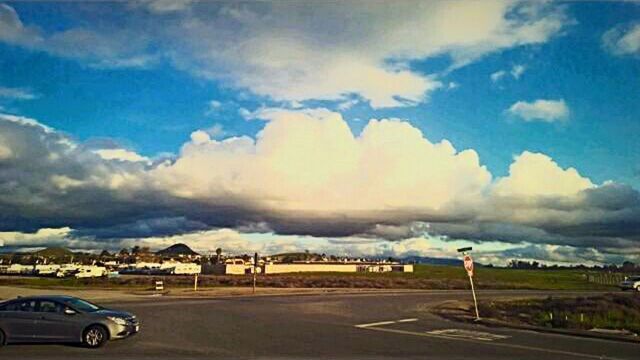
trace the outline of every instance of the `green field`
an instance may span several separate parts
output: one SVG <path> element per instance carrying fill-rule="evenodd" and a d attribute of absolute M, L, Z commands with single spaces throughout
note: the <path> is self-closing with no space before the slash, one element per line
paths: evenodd
<path fill-rule="evenodd" d="M 415 265 L 414 273 L 298 273 L 271 275 L 258 275 L 257 285 L 261 287 L 312 288 L 367 288 L 390 289 L 469 289 L 469 282 L 465 270 L 460 266 Z M 474 281 L 478 289 L 528 289 L 551 290 L 614 290 L 615 286 L 592 283 L 587 280 L 587 274 L 595 273 L 582 270 L 529 270 L 481 267 L 476 269 Z M 149 288 L 155 280 L 163 280 L 166 287 L 188 287 L 193 285 L 193 276 L 124 276 L 119 278 L 109 279 L 66 279 L 23 277 L 0 277 L 0 285 L 13 285 L 37 287 L 52 287 Z M 232 286 L 252 286 L 252 277 L 248 275 L 220 276 L 210 275 L 201 275 L 198 286 L 205 287 Z"/>
<path fill-rule="evenodd" d="M 498 283 L 507 284 L 517 287 L 525 287 L 539 289 L 546 289 L 553 290 L 557 289 L 578 290 L 601 289 L 610 289 L 614 287 L 587 282 L 586 274 L 590 272 L 582 270 L 532 270 L 501 268 L 495 268 L 479 267 L 475 269 L 474 281 L 480 286 L 484 285 L 490 287 L 492 283 Z M 468 278 L 465 271 L 461 267 L 443 266 L 419 265 L 415 267 L 415 276 L 426 276 L 439 279 L 460 279 L 467 280 Z"/>
<path fill-rule="evenodd" d="M 563 269 L 559 270 L 530 270 L 503 268 L 476 267 L 474 281 L 478 288 L 503 288 L 524 289 L 565 290 L 608 290 L 615 289 L 615 286 L 596 284 L 587 281 L 587 274 L 597 273 L 592 271 Z M 414 265 L 414 273 L 342 273 L 322 274 L 318 273 L 290 274 L 280 275 L 285 277 L 314 276 L 331 276 L 340 277 L 384 279 L 403 279 L 410 282 L 415 281 L 427 280 L 446 284 L 445 288 L 451 288 L 468 287 L 469 281 L 465 270 L 460 266 L 424 265 Z"/>

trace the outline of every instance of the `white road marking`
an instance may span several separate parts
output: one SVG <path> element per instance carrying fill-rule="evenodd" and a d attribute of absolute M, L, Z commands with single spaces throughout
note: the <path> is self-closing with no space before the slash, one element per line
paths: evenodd
<path fill-rule="evenodd" d="M 370 324 L 362 324 L 365 325 L 370 325 L 364 327 L 357 325 L 355 326 L 368 330 L 407 335 L 436 338 L 453 341 L 460 341 L 479 344 L 483 344 L 491 346 L 515 349 L 519 350 L 532 351 L 560 355 L 570 356 L 585 359 L 594 359 L 601 360 L 605 359 L 610 360 L 619 360 L 618 358 L 610 357 L 602 355 L 598 355 L 551 349 L 540 348 L 531 346 L 506 343 L 502 342 L 498 343 L 479 340 L 471 338 L 455 337 L 436 334 L 425 332 L 418 332 L 401 330 L 374 326 Z M 395 322 L 383 322 L 386 324 Z"/>
<path fill-rule="evenodd" d="M 444 329 L 442 330 L 438 330 L 426 331 L 426 333 L 436 335 L 446 336 L 456 338 L 463 338 L 479 340 L 484 341 L 491 341 L 509 338 L 509 336 L 496 334 L 485 332 L 469 330 L 459 329 Z"/>
<path fill-rule="evenodd" d="M 362 328 L 372 327 L 377 326 L 387 325 L 396 323 L 396 321 L 382 321 L 384 322 L 379 322 L 364 324 L 355 325 L 355 327 Z"/>
<path fill-rule="evenodd" d="M 410 318 L 408 319 L 403 319 L 396 321 L 399 323 L 414 322 L 419 320 L 416 318 Z"/>
<path fill-rule="evenodd" d="M 365 328 L 379 326 L 388 325 L 398 323 L 402 323 L 418 321 L 418 319 L 416 318 L 410 318 L 406 319 L 402 319 L 393 321 L 386 321 L 371 323 L 355 325 L 355 327 L 360 328 Z"/>

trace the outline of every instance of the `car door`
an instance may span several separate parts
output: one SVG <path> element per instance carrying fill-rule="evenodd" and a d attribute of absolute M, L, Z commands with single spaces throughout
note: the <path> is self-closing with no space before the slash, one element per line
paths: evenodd
<path fill-rule="evenodd" d="M 34 334 L 36 327 L 36 321 L 37 315 L 35 311 L 36 307 L 36 300 L 18 300 L 5 305 L 3 307 L 0 312 L 0 323 L 6 336 L 8 341 L 14 342 L 31 341 L 34 339 Z"/>
<path fill-rule="evenodd" d="M 40 341 L 78 341 L 80 338 L 80 326 L 77 318 L 81 314 L 65 314 L 65 305 L 53 300 L 39 300 L 37 306 L 37 329 L 35 335 L 36 339 Z"/>

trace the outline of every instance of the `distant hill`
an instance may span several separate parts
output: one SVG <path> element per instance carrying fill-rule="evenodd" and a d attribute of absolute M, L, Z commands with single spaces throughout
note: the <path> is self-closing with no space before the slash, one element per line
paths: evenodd
<path fill-rule="evenodd" d="M 180 243 L 179 244 L 175 244 L 165 249 L 161 250 L 156 253 L 157 255 L 166 256 L 192 255 L 200 255 L 193 250 L 188 246 L 184 244 Z"/>
<path fill-rule="evenodd" d="M 451 265 L 455 266 L 462 265 L 462 259 L 446 258 L 427 257 L 413 256 L 409 256 L 411 257 L 406 257 L 400 260 L 406 263 L 424 264 L 435 265 Z"/>
<path fill-rule="evenodd" d="M 74 254 L 72 251 L 66 248 L 58 247 L 51 247 L 42 250 L 36 251 L 33 254 L 37 256 L 48 257 L 56 257 L 73 256 Z"/>

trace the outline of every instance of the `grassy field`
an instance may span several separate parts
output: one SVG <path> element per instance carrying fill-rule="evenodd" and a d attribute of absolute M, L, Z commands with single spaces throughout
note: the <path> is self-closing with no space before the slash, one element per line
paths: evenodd
<path fill-rule="evenodd" d="M 414 273 L 301 273 L 271 275 L 259 275 L 257 283 L 261 287 L 300 288 L 370 288 L 393 289 L 469 289 L 469 282 L 466 273 L 462 267 L 425 265 L 416 265 Z M 615 287 L 587 282 L 586 271 L 572 270 L 525 270 L 494 268 L 477 268 L 474 280 L 479 289 L 529 289 L 552 290 L 611 290 Z M 163 280 L 166 287 L 187 287 L 193 285 L 193 276 L 124 276 L 113 279 L 66 279 L 23 277 L 0 277 L 0 285 L 16 285 L 38 287 L 53 287 L 150 288 L 155 280 Z M 204 287 L 231 286 L 252 286 L 252 276 L 227 276 L 201 275 L 199 281 L 199 286 Z"/>
<path fill-rule="evenodd" d="M 475 269 L 474 281 L 478 284 L 478 287 L 490 288 L 494 283 L 516 288 L 546 289 L 550 290 L 563 289 L 571 290 L 610 289 L 613 287 L 587 282 L 586 271 L 572 270 L 530 270 L 516 269 L 479 267 Z M 459 267 L 445 266 L 432 266 L 424 265 L 416 267 L 415 272 L 416 276 L 424 276 L 437 279 L 457 279 L 469 281 L 465 271 Z"/>
<path fill-rule="evenodd" d="M 533 299 L 503 302 L 485 303 L 480 303 L 480 310 L 484 317 L 489 317 L 511 322 L 517 322 L 537 326 L 557 328 L 582 329 L 587 330 L 595 328 L 606 329 L 627 330 L 640 334 L 640 296 L 628 296 L 624 294 L 607 294 L 601 296 L 570 298 L 561 298 Z"/>

